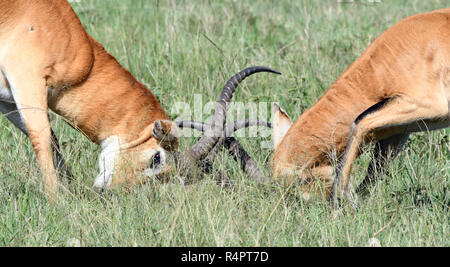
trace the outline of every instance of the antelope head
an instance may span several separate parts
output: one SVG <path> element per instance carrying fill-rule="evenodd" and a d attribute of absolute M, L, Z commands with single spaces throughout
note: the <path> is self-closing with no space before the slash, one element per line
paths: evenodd
<path fill-rule="evenodd" d="M 148 126 L 139 134 L 139 138 L 131 142 L 125 142 L 126 138 L 121 138 L 117 136 L 111 137 L 101 142 L 102 150 L 99 161 L 100 174 L 96 178 L 94 185 L 95 188 L 104 188 L 113 187 L 124 184 L 129 187 L 133 185 L 140 184 L 146 181 L 148 177 L 163 177 L 173 170 L 173 153 L 177 150 L 179 137 L 177 125 L 170 120 L 163 119 L 155 121 Z"/>

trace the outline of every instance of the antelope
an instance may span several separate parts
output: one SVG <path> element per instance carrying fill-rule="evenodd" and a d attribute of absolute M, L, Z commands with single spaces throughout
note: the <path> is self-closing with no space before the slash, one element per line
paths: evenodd
<path fill-rule="evenodd" d="M 81 131 L 92 141 L 102 146 L 99 158 L 99 173 L 94 182 L 94 187 L 101 189 L 123 184 L 128 186 L 144 182 L 146 177 L 157 177 L 169 174 L 177 167 L 183 168 L 191 164 L 195 165 L 205 157 L 215 145 L 225 127 L 226 107 L 239 83 L 248 76 L 258 72 L 277 72 L 267 67 L 253 67 L 240 72 L 227 83 L 218 101 L 213 118 L 214 122 L 199 141 L 186 151 L 177 153 L 179 138 L 177 125 L 168 116 L 157 99 L 143 84 L 139 82 L 125 69 L 91 36 L 86 32 L 76 14 L 66 0 L 0 0 L 0 92 L 0 109 L 14 125 L 28 135 L 37 158 L 45 183 L 47 197 L 52 200 L 58 190 L 57 174 L 52 154 L 54 150 L 56 165 L 64 168 L 65 163 L 58 149 L 56 138 L 52 134 L 48 113 L 48 108 L 61 116 L 75 128 Z"/>
<path fill-rule="evenodd" d="M 354 203 L 349 182 L 352 165 L 360 152 L 360 147 L 365 143 L 375 143 L 375 150 L 366 175 L 357 192 L 365 192 L 368 186 L 382 177 L 381 170 L 386 167 L 387 159 L 398 155 L 411 133 L 446 128 L 450 126 L 450 9 L 441 9 L 433 12 L 415 15 L 402 20 L 375 39 L 356 61 L 339 77 L 314 105 L 307 110 L 292 124 L 288 115 L 278 105 L 273 115 L 273 137 L 275 150 L 271 161 L 272 179 L 290 184 L 295 181 L 299 182 L 306 198 L 315 195 L 324 196 L 332 202 L 333 206 L 337 207 L 336 196 L 343 196 Z M 333 158 L 338 159 L 338 164 L 333 164 Z M 317 183 L 323 187 L 316 187 Z"/>

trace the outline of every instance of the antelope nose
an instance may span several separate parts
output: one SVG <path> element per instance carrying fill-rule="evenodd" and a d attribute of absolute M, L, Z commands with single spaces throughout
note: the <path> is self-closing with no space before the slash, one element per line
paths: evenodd
<path fill-rule="evenodd" d="M 100 191 L 110 187 L 111 181 L 111 176 L 113 175 L 104 174 L 106 173 L 100 173 L 96 178 L 93 187 L 96 192 L 100 192 Z"/>

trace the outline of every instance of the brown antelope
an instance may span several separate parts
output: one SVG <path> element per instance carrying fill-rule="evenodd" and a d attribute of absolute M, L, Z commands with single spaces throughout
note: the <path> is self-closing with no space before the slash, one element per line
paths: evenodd
<path fill-rule="evenodd" d="M 220 136 L 225 124 L 226 103 L 229 102 L 237 85 L 248 76 L 258 72 L 275 72 L 269 68 L 257 67 L 247 69 L 239 73 L 228 82 L 219 99 L 213 119 L 215 123 L 193 147 L 182 153 L 171 153 L 178 148 L 177 126 L 170 120 L 155 96 L 118 63 L 99 43 L 86 32 L 67 0 L 0 0 L 0 111 L 6 115 L 11 122 L 29 136 L 45 180 L 47 194 L 50 198 L 57 189 L 57 176 L 52 157 L 52 134 L 48 114 L 48 108 L 63 117 L 92 141 L 100 145 L 102 149 L 99 159 L 100 172 L 95 180 L 94 187 L 103 188 L 122 183 L 129 185 L 143 182 L 139 177 L 163 175 L 173 168 L 172 161 L 191 163 L 203 159 L 215 145 Z M 60 154 L 56 153 L 63 165 Z"/>
<path fill-rule="evenodd" d="M 409 17 L 401 21 L 378 37 L 354 63 L 339 77 L 316 103 L 306 111 L 291 126 L 291 121 L 283 110 L 277 107 L 273 120 L 275 150 L 271 164 L 274 179 L 282 179 L 289 183 L 295 180 L 300 181 L 307 194 L 313 190 L 314 181 L 321 181 L 325 186 L 325 195 L 329 198 L 335 195 L 334 191 L 344 192 L 347 198 L 351 197 L 349 186 L 350 173 L 353 162 L 360 153 L 359 148 L 363 142 L 376 142 L 374 157 L 371 162 L 365 179 L 358 190 L 362 190 L 380 176 L 379 169 L 385 166 L 386 158 L 395 156 L 400 152 L 410 133 L 445 128 L 450 126 L 450 9 L 444 9 Z M 339 163 L 333 173 L 333 158 L 339 159 Z"/>

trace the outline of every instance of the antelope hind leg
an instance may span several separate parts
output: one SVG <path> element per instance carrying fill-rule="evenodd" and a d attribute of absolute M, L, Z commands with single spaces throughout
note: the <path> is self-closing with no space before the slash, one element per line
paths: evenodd
<path fill-rule="evenodd" d="M 383 170 L 386 166 L 389 160 L 395 159 L 402 150 L 404 145 L 409 137 L 409 133 L 405 133 L 392 136 L 388 138 L 378 141 L 375 145 L 374 153 L 373 158 L 370 163 L 367 170 L 366 176 L 357 189 L 356 193 L 368 193 L 368 187 L 373 184 L 378 180 L 381 180 L 383 176 Z"/>
<path fill-rule="evenodd" d="M 373 106 L 361 114 L 352 125 L 349 136 L 347 146 L 342 159 L 338 165 L 336 171 L 335 178 L 331 192 L 331 202 L 334 208 L 338 207 L 336 200 L 337 190 L 343 190 L 346 198 L 350 198 L 348 187 L 349 179 L 352 165 L 358 154 L 361 143 L 370 133 L 377 137 L 377 131 L 381 131 L 386 135 L 392 129 L 392 135 L 398 134 L 398 129 L 405 129 L 405 125 L 409 125 L 421 121 L 430 121 L 447 118 L 449 110 L 446 97 L 437 93 L 434 99 L 426 99 L 422 102 L 421 98 L 414 99 L 405 95 L 400 95 L 383 101 Z"/>

